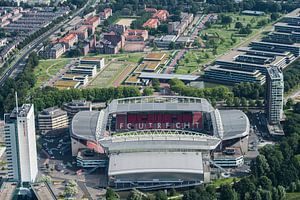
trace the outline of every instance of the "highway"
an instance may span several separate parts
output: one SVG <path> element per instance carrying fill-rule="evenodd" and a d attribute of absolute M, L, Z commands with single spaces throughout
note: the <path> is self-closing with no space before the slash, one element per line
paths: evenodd
<path fill-rule="evenodd" d="M 72 16 L 61 22 L 40 36 L 24 47 L 19 53 L 8 69 L 6 70 L 0 79 L 0 87 L 1 85 L 2 87 L 6 80 L 10 77 L 14 70 L 19 69 L 23 66 L 19 64 L 24 63 L 28 55 L 37 48 L 41 44 L 51 35 L 55 33 L 58 30 L 64 25 L 71 21 L 74 17 L 82 13 L 84 10 L 91 2 L 96 3 L 95 1 L 90 0 L 85 4 L 86 5 L 74 13 L 73 12 Z"/>

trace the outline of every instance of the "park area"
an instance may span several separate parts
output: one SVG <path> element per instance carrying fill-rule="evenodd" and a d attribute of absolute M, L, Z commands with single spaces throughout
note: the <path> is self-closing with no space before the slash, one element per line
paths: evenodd
<path fill-rule="evenodd" d="M 130 27 L 131 23 L 137 19 L 134 18 L 120 18 L 116 23 L 116 24 L 121 25 L 128 27 Z"/>
<path fill-rule="evenodd" d="M 68 64 L 70 63 L 72 59 L 68 58 L 59 58 L 61 59 L 57 59 L 41 60 L 40 59 L 39 64 L 34 70 L 34 74 L 36 78 L 37 76 L 37 81 L 35 85 L 36 88 L 41 86 L 54 76 L 62 69 Z"/>
<path fill-rule="evenodd" d="M 227 52 L 231 49 L 241 46 L 247 45 L 251 40 L 260 38 L 264 32 L 271 29 L 270 23 L 268 19 L 270 18 L 269 15 L 259 16 L 252 16 L 230 13 L 226 14 L 226 16 L 230 16 L 232 20 L 230 23 L 225 25 L 218 21 L 217 23 L 211 25 L 207 28 L 200 32 L 197 39 L 205 44 L 206 48 L 204 49 L 189 51 L 185 54 L 184 58 L 179 61 L 176 71 L 177 74 L 187 74 L 194 73 L 201 74 L 204 65 L 210 63 L 220 56 Z M 248 34 L 240 34 L 241 28 L 236 28 L 237 21 L 243 27 L 249 26 L 252 32 Z"/>

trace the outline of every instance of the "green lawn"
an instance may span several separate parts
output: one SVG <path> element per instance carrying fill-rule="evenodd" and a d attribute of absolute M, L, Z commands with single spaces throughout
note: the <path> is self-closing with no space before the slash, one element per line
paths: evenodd
<path fill-rule="evenodd" d="M 264 19 L 268 19 L 270 15 L 260 16 L 249 16 L 237 14 L 229 13 L 225 15 L 230 15 L 234 21 L 229 25 L 225 26 L 217 23 L 212 25 L 211 27 L 204 30 L 199 34 L 199 38 L 202 38 L 204 43 L 207 47 L 204 52 L 202 48 L 201 50 L 196 50 L 187 52 L 184 58 L 179 63 L 176 73 L 181 74 L 187 74 L 195 72 L 198 73 L 202 71 L 203 65 L 211 62 L 219 56 L 227 52 L 231 49 L 237 47 L 241 45 L 245 45 L 254 38 L 259 37 L 260 32 L 264 33 L 262 27 L 258 27 L 257 24 L 260 21 Z M 239 21 L 243 24 L 243 26 L 251 25 L 252 33 L 246 36 L 238 33 L 239 29 L 235 29 L 235 23 Z M 212 39 L 216 45 L 217 43 L 217 49 L 213 54 L 212 45 Z M 270 26 L 268 23 L 265 27 Z M 211 37 L 203 37 L 207 35 Z"/>
<path fill-rule="evenodd" d="M 236 178 L 231 178 L 217 179 L 212 182 L 212 186 L 213 185 L 218 188 L 219 187 L 223 184 L 230 184 L 234 182 L 235 181 L 233 180 L 238 181 L 241 179 L 239 178 L 234 177 Z"/>
<path fill-rule="evenodd" d="M 39 64 L 36 68 L 35 67 L 34 74 L 37 78 L 37 82 L 35 86 L 35 87 L 39 87 L 40 86 L 47 81 L 54 75 L 62 69 L 66 65 L 69 63 L 70 63 L 71 59 L 69 58 L 63 58 L 59 59 L 40 60 Z"/>
<path fill-rule="evenodd" d="M 286 196 L 286 200 L 299 200 L 300 198 L 300 192 L 296 193 L 287 193 Z"/>

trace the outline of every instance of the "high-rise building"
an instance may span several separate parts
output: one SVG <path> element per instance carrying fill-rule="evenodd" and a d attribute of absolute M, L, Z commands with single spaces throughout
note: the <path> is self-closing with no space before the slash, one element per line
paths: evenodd
<path fill-rule="evenodd" d="M 269 124 L 279 124 L 280 120 L 282 119 L 283 111 L 284 90 L 284 84 L 282 71 L 277 67 L 270 67 L 272 68 L 268 68 L 267 79 L 267 84 L 266 107 L 266 111 L 267 117 Z"/>
<path fill-rule="evenodd" d="M 37 159 L 36 140 L 34 110 L 33 104 L 25 104 L 21 107 L 17 107 L 9 114 L 4 114 L 5 126 L 4 130 L 5 134 L 6 150 L 8 169 L 8 173 L 9 179 L 23 183 L 27 183 L 34 182 L 36 178 L 38 171 Z"/>

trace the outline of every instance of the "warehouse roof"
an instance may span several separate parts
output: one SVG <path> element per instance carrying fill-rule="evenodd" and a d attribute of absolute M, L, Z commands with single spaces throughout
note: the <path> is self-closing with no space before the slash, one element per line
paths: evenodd
<path fill-rule="evenodd" d="M 137 153 L 129 153 L 111 154 L 110 157 L 108 175 L 111 176 L 126 174 L 139 173 L 157 173 L 161 172 L 176 173 L 186 173 L 203 174 L 202 154 L 199 152 L 139 152 Z"/>

